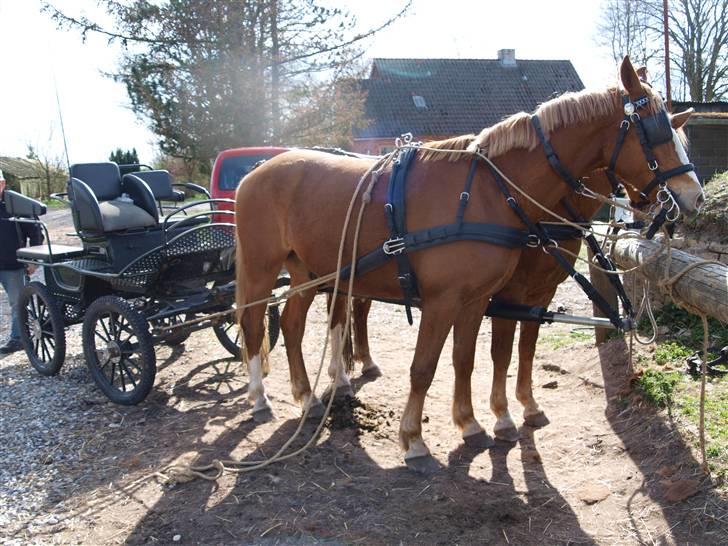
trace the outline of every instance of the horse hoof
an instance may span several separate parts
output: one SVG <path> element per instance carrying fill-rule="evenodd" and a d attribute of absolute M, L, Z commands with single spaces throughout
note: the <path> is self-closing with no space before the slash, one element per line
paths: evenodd
<path fill-rule="evenodd" d="M 378 366 L 374 365 L 362 371 L 361 375 L 365 378 L 372 380 L 383 376 L 382 372 Z"/>
<path fill-rule="evenodd" d="M 483 431 L 467 436 L 463 437 L 463 441 L 467 447 L 472 449 L 483 450 L 487 449 L 491 447 L 495 444 L 494 440 L 484 431 Z"/>
<path fill-rule="evenodd" d="M 325 407 L 321 402 L 317 402 L 310 407 L 307 416 L 307 420 L 321 419 L 325 412 Z"/>
<path fill-rule="evenodd" d="M 519 431 L 514 427 L 509 427 L 493 431 L 497 440 L 513 443 L 518 441 L 521 437 Z"/>
<path fill-rule="evenodd" d="M 528 426 L 536 428 L 541 428 L 551 423 L 543 411 L 538 411 L 540 412 L 530 415 L 524 417 L 524 423 Z"/>
<path fill-rule="evenodd" d="M 354 398 L 354 393 L 351 385 L 344 385 L 337 387 L 334 393 L 334 401 L 345 399 L 347 397 Z M 331 395 L 331 388 L 328 386 L 321 396 L 321 401 L 327 404 Z"/>
<path fill-rule="evenodd" d="M 441 466 L 432 455 L 428 454 L 426 455 L 418 456 L 404 459 L 408 468 L 408 469 L 419 474 L 430 475 L 441 470 Z"/>
<path fill-rule="evenodd" d="M 260 424 L 266 423 L 274 420 L 274 415 L 271 409 L 266 407 L 253 412 L 253 419 L 255 423 Z"/>

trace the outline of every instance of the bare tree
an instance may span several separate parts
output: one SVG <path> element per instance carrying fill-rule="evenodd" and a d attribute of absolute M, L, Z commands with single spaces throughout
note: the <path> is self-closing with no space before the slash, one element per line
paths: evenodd
<path fill-rule="evenodd" d="M 698 101 L 719 101 L 728 94 L 728 0 L 670 0 L 668 6 L 668 32 L 671 45 L 670 58 L 672 79 L 677 82 L 677 98 Z M 653 73 L 660 73 L 656 69 L 658 56 L 662 55 L 663 25 L 662 0 L 609 0 L 603 5 L 602 20 L 598 28 L 598 44 L 610 48 L 615 58 L 628 54 L 635 59 L 651 66 Z"/>

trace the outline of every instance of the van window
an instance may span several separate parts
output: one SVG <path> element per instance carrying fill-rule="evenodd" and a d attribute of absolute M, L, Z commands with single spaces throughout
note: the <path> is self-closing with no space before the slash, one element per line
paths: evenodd
<path fill-rule="evenodd" d="M 218 187 L 222 190 L 235 190 L 243 177 L 253 170 L 258 163 L 264 160 L 270 159 L 273 155 L 267 154 L 235 156 L 225 158 L 222 163 L 219 173 Z"/>

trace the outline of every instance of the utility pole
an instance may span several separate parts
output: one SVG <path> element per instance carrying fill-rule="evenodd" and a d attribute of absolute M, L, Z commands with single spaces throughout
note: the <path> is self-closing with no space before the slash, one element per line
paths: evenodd
<path fill-rule="evenodd" d="M 663 0 L 663 22 L 664 44 L 665 75 L 666 87 L 665 91 L 666 93 L 666 104 L 668 112 L 672 110 L 671 95 L 670 64 L 669 45 L 668 22 L 668 0 Z"/>

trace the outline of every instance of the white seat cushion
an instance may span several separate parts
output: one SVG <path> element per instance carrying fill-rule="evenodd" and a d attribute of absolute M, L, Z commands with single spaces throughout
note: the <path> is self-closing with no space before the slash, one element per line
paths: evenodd
<path fill-rule="evenodd" d="M 119 200 L 111 200 L 98 203 L 101 215 L 104 232 L 109 232 L 135 228 L 151 227 L 157 224 L 156 220 L 146 211 L 130 202 Z"/>

